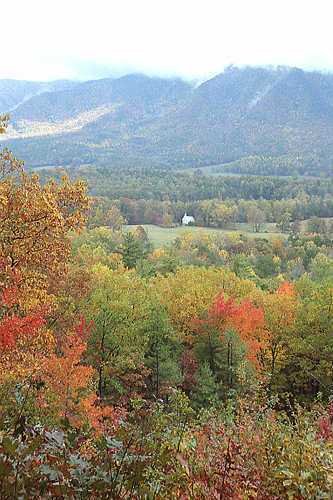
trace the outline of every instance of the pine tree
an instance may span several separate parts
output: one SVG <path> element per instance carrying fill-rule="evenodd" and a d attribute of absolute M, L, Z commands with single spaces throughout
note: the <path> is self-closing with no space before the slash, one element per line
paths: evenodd
<path fill-rule="evenodd" d="M 217 384 L 212 371 L 209 366 L 208 362 L 204 362 L 199 368 L 196 374 L 197 383 L 192 395 L 192 399 L 194 407 L 199 408 L 213 406 L 217 405 L 218 401 L 218 384 Z"/>

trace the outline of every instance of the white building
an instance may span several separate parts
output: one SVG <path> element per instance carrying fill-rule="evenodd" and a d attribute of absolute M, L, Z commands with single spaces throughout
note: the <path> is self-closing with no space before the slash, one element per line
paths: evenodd
<path fill-rule="evenodd" d="M 185 213 L 182 219 L 182 225 L 188 225 L 192 223 L 195 223 L 195 220 L 193 216 L 188 216 L 186 212 Z"/>

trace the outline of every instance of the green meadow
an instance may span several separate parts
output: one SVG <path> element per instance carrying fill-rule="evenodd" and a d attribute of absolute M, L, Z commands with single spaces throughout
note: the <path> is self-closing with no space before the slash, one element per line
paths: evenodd
<path fill-rule="evenodd" d="M 166 228 L 154 225 L 142 225 L 146 231 L 149 238 L 155 247 L 158 247 L 170 243 L 180 236 L 190 233 L 199 235 L 205 233 L 218 235 L 229 234 L 245 234 L 250 238 L 265 238 L 270 239 L 276 237 L 280 237 L 285 238 L 286 236 L 276 230 L 275 224 L 267 224 L 263 225 L 263 232 L 254 233 L 249 224 L 243 223 L 233 224 L 233 228 L 227 229 L 223 229 L 192 226 L 181 226 Z M 128 231 L 138 226 L 132 225 L 125 226 Z"/>

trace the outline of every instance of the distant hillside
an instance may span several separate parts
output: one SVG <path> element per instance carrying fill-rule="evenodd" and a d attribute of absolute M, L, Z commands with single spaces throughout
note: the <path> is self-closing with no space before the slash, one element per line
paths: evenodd
<path fill-rule="evenodd" d="M 73 87 L 77 84 L 76 83 L 68 80 L 61 80 L 50 82 L 36 82 L 5 79 L 0 81 L 0 113 L 8 112 L 14 110 L 21 105 L 36 96 L 40 96 L 42 93 L 59 91 Z"/>
<path fill-rule="evenodd" d="M 19 156 L 26 158 L 31 165 L 44 165 L 96 163 L 116 168 L 123 166 L 150 165 L 174 167 L 228 164 L 225 170 L 246 173 L 266 173 L 322 175 L 330 174 L 333 161 L 333 75 L 302 71 L 296 68 L 231 68 L 195 88 L 179 79 L 152 78 L 142 75 L 129 75 L 121 78 L 96 80 L 78 84 L 68 83 L 43 93 L 35 87 L 33 96 L 29 97 L 27 85 L 25 93 L 16 91 L 16 101 L 21 100 L 20 104 L 12 104 L 12 123 L 6 140 Z M 8 87 L 0 81 L 0 103 L 9 97 Z"/>

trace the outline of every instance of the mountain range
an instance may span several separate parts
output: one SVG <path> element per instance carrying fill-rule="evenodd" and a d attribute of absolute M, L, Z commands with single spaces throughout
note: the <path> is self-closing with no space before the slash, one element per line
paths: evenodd
<path fill-rule="evenodd" d="M 101 164 L 116 168 L 123 166 L 159 166 L 175 168 L 224 164 L 229 171 L 241 165 L 251 173 L 255 173 L 259 163 L 261 170 L 273 164 L 278 173 L 285 174 L 285 164 L 295 173 L 330 175 L 333 161 L 333 75 L 316 72 L 308 72 L 295 68 L 230 67 L 220 74 L 198 85 L 177 79 L 157 78 L 139 74 L 82 82 L 65 81 L 45 82 L 31 82 L 0 80 L 0 113 L 10 112 L 11 120 L 7 135 L 2 138 L 3 144 L 10 147 L 31 166 Z"/>

